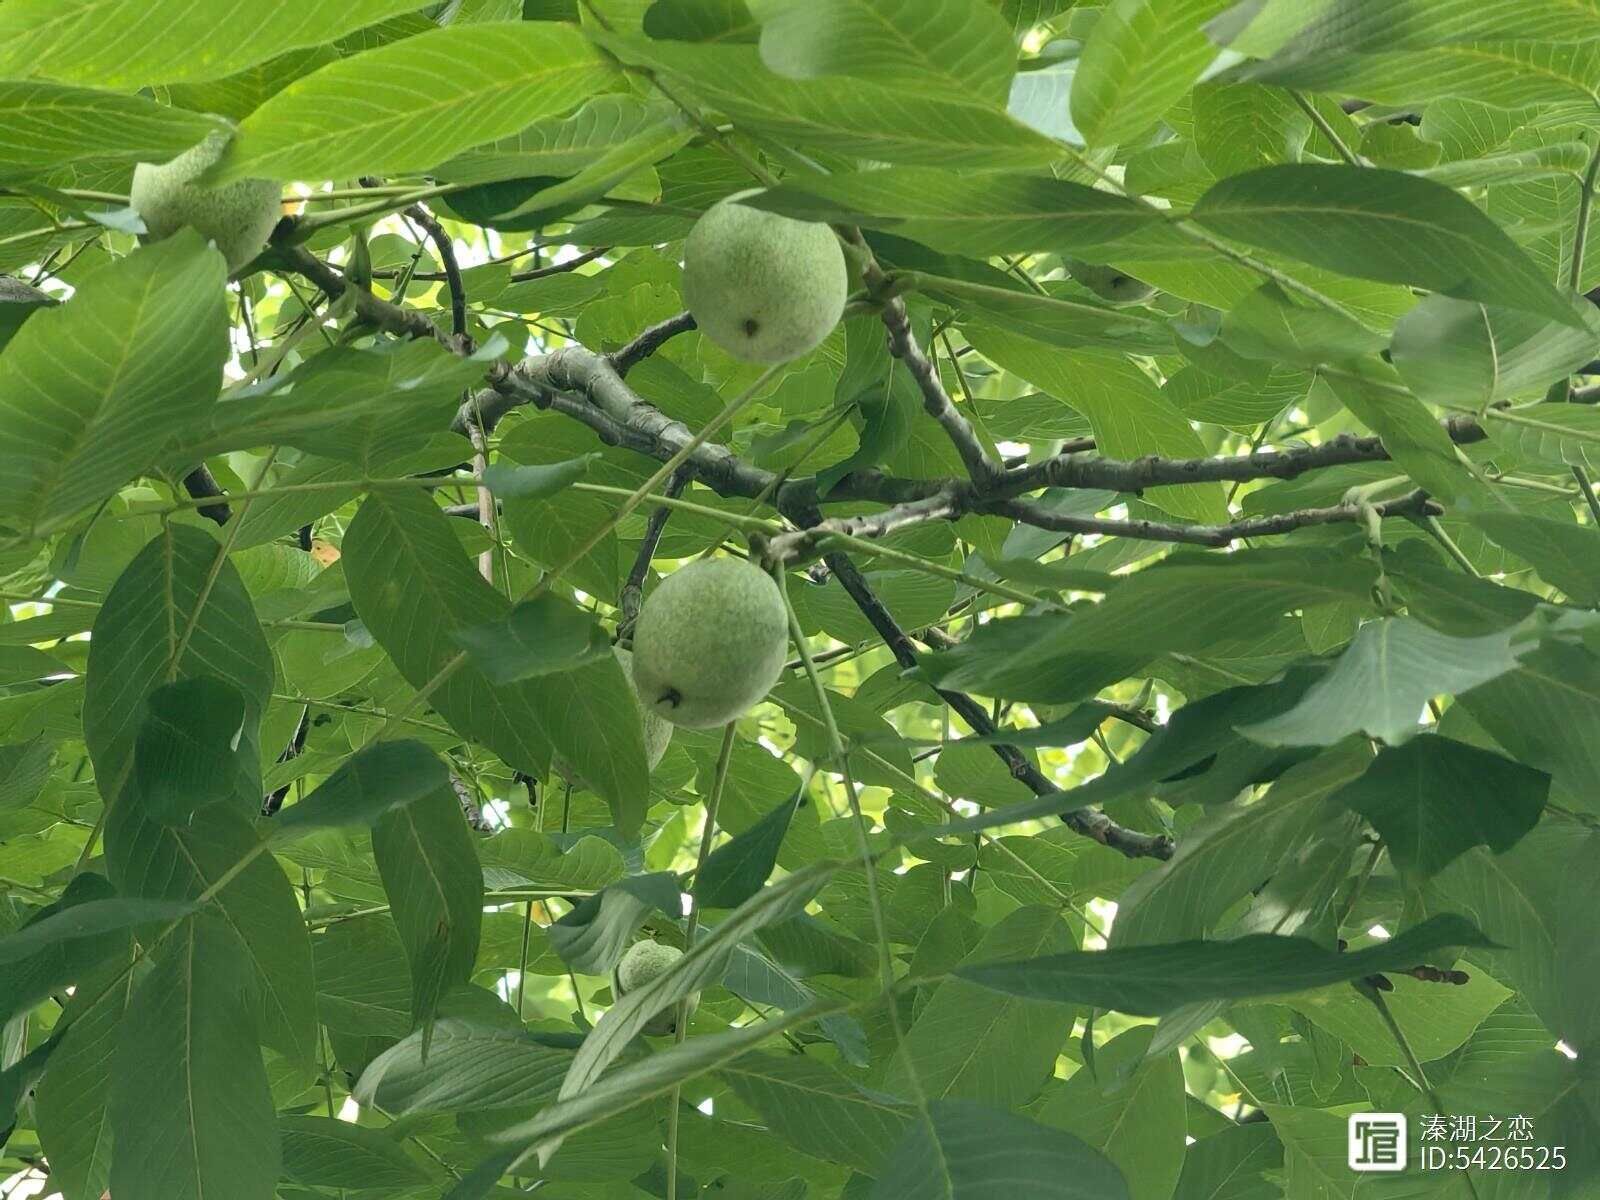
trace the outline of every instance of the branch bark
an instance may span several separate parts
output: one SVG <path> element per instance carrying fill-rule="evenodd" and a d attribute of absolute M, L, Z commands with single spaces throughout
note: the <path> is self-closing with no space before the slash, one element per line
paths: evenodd
<path fill-rule="evenodd" d="M 184 476 L 183 485 L 192 499 L 215 497 L 222 499 L 222 503 L 201 505 L 196 509 L 200 514 L 219 525 L 225 525 L 231 516 L 231 509 L 226 502 L 226 494 L 208 468 L 202 463 Z"/>
<path fill-rule="evenodd" d="M 439 255 L 451 301 L 452 331 L 460 349 L 466 353 L 471 353 L 471 343 L 467 336 L 466 294 L 452 240 L 441 224 L 425 206 L 418 202 L 403 211 L 423 229 Z"/>
<path fill-rule="evenodd" d="M 863 278 L 869 294 L 881 304 L 881 317 L 886 329 L 891 354 L 906 365 L 922 394 L 925 410 L 943 429 L 957 451 L 972 482 L 980 488 L 989 488 L 1000 476 L 1004 469 L 987 451 L 967 418 L 959 412 L 943 385 L 935 362 L 923 351 L 914 334 L 904 301 L 892 292 L 891 281 L 878 264 L 859 229 L 848 226 L 840 230 L 841 236 L 855 251 L 863 266 Z"/>
<path fill-rule="evenodd" d="M 405 338 L 434 338 L 454 350 L 448 337 L 421 312 L 385 301 L 367 289 L 351 284 L 343 274 L 300 245 L 275 245 L 261 256 L 269 265 L 283 267 L 305 277 L 335 300 L 351 292 L 357 315 L 386 332 Z"/>

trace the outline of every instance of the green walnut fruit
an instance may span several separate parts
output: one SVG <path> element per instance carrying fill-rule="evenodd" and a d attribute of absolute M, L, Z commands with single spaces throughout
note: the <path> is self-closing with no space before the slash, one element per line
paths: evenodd
<path fill-rule="evenodd" d="M 677 726 L 713 728 L 738 718 L 761 700 L 780 676 L 787 656 L 787 615 L 775 581 L 750 563 L 734 558 L 702 559 L 666 577 L 644 601 L 633 632 L 633 679 L 646 709 Z"/>
<path fill-rule="evenodd" d="M 1133 304 L 1147 299 L 1156 292 L 1154 287 L 1112 266 L 1088 263 L 1077 259 L 1067 259 L 1063 261 L 1071 278 L 1104 299 L 1114 304 Z"/>
<path fill-rule="evenodd" d="M 130 203 L 143 219 L 150 241 L 162 240 L 184 227 L 191 227 L 216 244 L 232 273 L 259 254 L 281 215 L 278 183 L 269 180 L 244 179 L 214 187 L 202 187 L 195 181 L 220 158 L 228 142 L 225 134 L 213 133 L 206 140 L 163 165 L 137 164 L 133 175 Z"/>
<path fill-rule="evenodd" d="M 684 253 L 683 296 L 701 331 L 731 356 L 749 362 L 778 363 L 797 358 L 815 348 L 840 321 L 849 288 L 844 255 L 833 232 L 824 224 L 799 221 L 745 206 L 733 195 L 703 213 L 687 237 Z"/>
<path fill-rule="evenodd" d="M 657 978 L 683 957 L 683 952 L 675 947 L 650 940 L 644 940 L 634 944 L 621 959 L 616 970 L 616 991 L 619 998 Z M 676 1032 L 677 1006 L 675 1002 L 653 1015 L 642 1031 L 649 1036 L 670 1036 Z M 689 998 L 689 1013 L 693 1013 L 698 1004 L 699 994 L 694 992 Z"/>

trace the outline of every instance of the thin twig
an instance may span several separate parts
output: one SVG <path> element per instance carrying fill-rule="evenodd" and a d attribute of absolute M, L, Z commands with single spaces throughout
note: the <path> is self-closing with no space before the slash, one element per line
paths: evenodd
<path fill-rule="evenodd" d="M 631 629 L 641 607 L 643 586 L 671 511 L 667 505 L 661 505 L 653 510 L 647 522 L 645 533 L 619 597 L 619 608 L 622 613 L 618 631 L 620 637 Z M 664 496 L 677 498 L 689 482 L 689 474 L 681 469 L 672 474 L 663 491 Z"/>
<path fill-rule="evenodd" d="M 451 300 L 452 331 L 462 351 L 470 353 L 471 343 L 467 336 L 466 294 L 452 239 L 435 216 L 420 202 L 407 208 L 404 213 L 422 228 L 439 254 Z"/>

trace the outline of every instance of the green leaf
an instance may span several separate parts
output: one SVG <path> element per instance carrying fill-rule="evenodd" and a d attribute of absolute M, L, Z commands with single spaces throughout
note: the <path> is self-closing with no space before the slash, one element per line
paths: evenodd
<path fill-rule="evenodd" d="M 803 783 L 790 799 L 776 806 L 756 823 L 713 851 L 696 876 L 693 891 L 701 906 L 709 908 L 734 908 L 757 893 L 766 882 L 776 864 L 778 853 L 805 790 Z"/>
<path fill-rule="evenodd" d="M 441 995 L 455 985 L 468 982 L 475 963 L 482 919 L 483 881 L 472 838 L 453 792 L 447 787 L 385 813 L 371 831 L 373 855 L 400 934 L 412 978 L 412 1024 L 430 1031 Z M 429 1038 L 424 1032 L 424 1053 Z"/>
<path fill-rule="evenodd" d="M 1432 295 L 1423 299 L 1396 323 L 1391 351 L 1396 371 L 1418 397 L 1431 403 L 1482 409 L 1498 401 L 1547 389 L 1552 382 L 1565 378 L 1600 354 L 1600 318 L 1587 301 L 1574 300 L 1584 323 L 1579 327 L 1548 320 L 1527 312 Z"/>
<path fill-rule="evenodd" d="M 660 113 L 657 118 L 626 141 L 608 150 L 570 178 L 539 189 L 525 200 L 496 217 L 505 229 L 514 227 L 505 223 L 509 219 L 527 219 L 530 214 L 556 214 L 599 200 L 625 181 L 667 159 L 693 139 L 695 132 L 682 114 L 673 110 Z"/>
<path fill-rule="evenodd" d="M 1317 13 L 1269 61 L 1286 61 L 1345 52 L 1377 52 L 1421 48 L 1499 38 L 1537 40 L 1585 40 L 1595 37 L 1594 8 L 1585 0 L 1524 0 L 1512 6 L 1481 5 L 1468 0 L 1342 0 Z"/>
<path fill-rule="evenodd" d="M 1418 286 L 1459 298 L 1526 310 L 1570 326 L 1580 323 L 1567 296 L 1549 283 L 1534 262 L 1481 210 L 1447 187 L 1402 172 L 1327 164 L 1295 164 L 1268 167 L 1220 180 L 1194 206 L 1192 219 L 1213 233 L 1324 268 L 1384 282 Z"/>
<path fill-rule="evenodd" d="M 1058 702 L 1082 699 L 1170 651 L 1201 652 L 1225 636 L 1246 634 L 1285 611 L 1331 601 L 1351 601 L 1367 608 L 1372 571 L 1344 557 L 1331 562 L 1325 553 L 1283 549 L 1234 552 L 1224 558 L 1203 554 L 1177 554 L 1120 582 L 1100 603 L 1069 615 L 1003 618 L 985 623 L 961 645 L 921 659 L 919 670 L 935 686 L 1024 699 Z"/>
<path fill-rule="evenodd" d="M 1562 590 L 1574 602 L 1590 606 L 1600 601 L 1600 562 L 1595 553 L 1600 533 L 1593 525 L 1581 526 L 1575 522 L 1512 512 L 1473 512 L 1467 518 L 1491 539 L 1533 566 L 1547 582 Z"/>
<path fill-rule="evenodd" d="M 1356 732 L 1397 745 L 1420 732 L 1419 719 L 1429 699 L 1465 692 L 1518 666 L 1511 630 L 1476 638 L 1458 638 L 1443 634 L 1410 617 L 1391 617 L 1364 624 L 1327 676 L 1315 684 L 1294 708 L 1278 717 L 1240 727 L 1246 736 L 1269 745 L 1331 745 Z"/>
<path fill-rule="evenodd" d="M 1039 342 L 990 329 L 969 327 L 964 330 L 969 340 L 985 357 L 1084 413 L 1090 419 L 1099 452 L 1108 458 L 1135 459 L 1149 454 L 1180 458 L 1203 456 L 1205 449 L 1199 437 L 1147 374 L 1127 359 L 1100 353 L 1055 351 Z M 1175 515 L 1199 521 L 1226 520 L 1226 509 L 1219 484 L 1182 484 L 1152 489 L 1145 494 L 1151 503 Z"/>
<path fill-rule="evenodd" d="M 216 399 L 228 350 L 223 287 L 226 271 L 222 257 L 189 232 L 103 265 L 80 284 L 70 302 L 36 313 L 0 352 L 0 521 L 43 531 L 58 526 L 80 510 L 108 498 L 129 479 L 153 465 L 168 442 L 199 423 Z"/>
<path fill-rule="evenodd" d="M 281 1165 L 276 1115 L 246 998 L 252 977 L 235 935 L 220 923 L 202 916 L 187 919 L 161 944 L 153 971 L 138 985 L 121 1026 L 113 1067 L 110 1112 L 115 1149 L 110 1178 L 111 1192 L 124 1200 L 201 1200 L 223 1194 L 243 1200 L 273 1200 Z"/>
<path fill-rule="evenodd" d="M 296 1063 L 308 1064 L 316 1060 L 316 1011 L 310 942 L 297 899 L 279 864 L 268 855 L 259 855 L 216 894 L 206 912 L 216 915 L 240 945 L 255 974 L 251 1010 L 265 1042 Z M 146 818 L 133 803 L 112 804 L 104 835 L 107 868 L 120 893 L 152 899 L 196 900 L 248 855 L 258 854 L 258 840 L 248 819 L 227 805 L 214 805 L 198 811 L 189 825 L 181 829 L 164 826 Z"/>
<path fill-rule="evenodd" d="M 48 909 L 17 932 L 0 939 L 0 963 L 15 971 L 36 966 L 46 954 L 66 963 L 80 961 L 91 967 L 104 957 L 106 947 L 113 953 L 125 940 L 115 936 L 143 926 L 179 919 L 194 909 L 190 903 L 116 898 L 86 900 L 54 911 Z M 57 981 L 49 985 L 49 991 L 71 980 L 58 974 Z M 101 877 L 89 875 L 78 878 L 104 883 Z M 71 896 L 71 888 L 63 899 Z"/>
<path fill-rule="evenodd" d="M 480 1163 L 470 1171 L 447 1193 L 443 1196 L 443 1200 L 486 1200 L 498 1184 L 500 1180 L 520 1157 L 520 1150 L 513 1149 L 499 1152 Z"/>
<path fill-rule="evenodd" d="M 752 1006 L 772 1006 L 787 1012 L 810 1006 L 817 1001 L 817 993 L 797 980 L 790 972 L 746 943 L 736 947 L 722 980 L 722 986 Z M 843 1013 L 819 1017 L 818 1027 L 823 1036 L 834 1042 L 843 1058 L 853 1066 L 862 1067 L 868 1065 L 869 1053 L 864 1030 L 856 1019 Z"/>
<path fill-rule="evenodd" d="M 1220 51 L 1207 36 L 1203 26 L 1228 6 L 1226 0 L 1111 0 L 1088 36 L 1072 87 L 1071 106 L 1073 120 L 1091 147 L 1132 141 L 1149 130 L 1188 91 Z"/>
<path fill-rule="evenodd" d="M 1385 339 L 1344 314 L 1294 300 L 1276 284 L 1269 282 L 1234 305 L 1224 318 L 1220 337 L 1230 349 L 1247 358 L 1298 364 L 1311 367 L 1363 358 L 1384 349 Z"/>
<path fill-rule="evenodd" d="M 0 178 L 24 180 L 44 176 L 56 169 L 80 163 L 167 161 L 193 146 L 222 126 L 215 118 L 157 104 L 144 97 L 29 80 L 0 83 Z M 0 16 L 2 30 L 11 11 L 9 7 Z"/>
<path fill-rule="evenodd" d="M 113 889 L 102 875 L 82 874 L 73 879 L 56 901 L 35 913 L 18 931 L 0 940 L 0 960 L 7 968 L 0 976 L 0 1021 L 7 1021 L 31 1009 L 59 989 L 72 984 L 129 945 L 131 926 L 139 922 L 140 902 L 122 902 L 113 898 Z"/>
<path fill-rule="evenodd" d="M 882 1167 L 871 1200 L 985 1200 L 1128 1200 L 1131 1191 L 1121 1173 L 1104 1157 L 1072 1135 L 980 1103 L 961 1100 L 937 1100 L 928 1105 L 921 1119 L 914 1123 Z"/>
<path fill-rule="evenodd" d="M 1526 182 L 1551 178 L 1563 179 L 1580 174 L 1588 158 L 1588 148 L 1581 143 L 1565 142 L 1449 162 L 1419 170 L 1416 174 L 1451 187 L 1470 187 L 1488 184 Z"/>
<path fill-rule="evenodd" d="M 1347 1119 L 1331 1112 L 1272 1104 L 1263 1108 L 1282 1143 L 1284 1184 L 1289 1194 L 1335 1198 L 1355 1198 L 1355 1177 L 1349 1166 L 1349 1140 Z"/>
<path fill-rule="evenodd" d="M 428 496 L 399 489 L 369 495 L 346 532 L 343 559 L 355 609 L 412 687 L 425 687 L 458 656 L 454 633 L 503 619 L 510 604 L 473 569 L 446 517 Z M 602 662 L 585 669 L 591 676 L 560 693 L 535 680 L 498 688 L 470 662 L 460 667 L 431 693 L 430 702 L 455 728 L 487 746 L 513 767 L 541 777 L 548 769 L 552 743 L 590 787 L 610 803 L 618 826 L 627 834 L 638 828 L 641 798 L 648 793 L 642 729 L 619 664 Z M 595 735 L 602 728 L 611 735 L 603 740 Z"/>
<path fill-rule="evenodd" d="M 864 1088 L 818 1060 L 805 1056 L 752 1053 L 722 1066 L 719 1073 L 743 1102 L 752 1107 L 769 1127 L 807 1154 L 875 1174 L 890 1151 L 909 1128 L 915 1111 L 909 1104 L 890 1095 Z"/>
<path fill-rule="evenodd" d="M 1147 1056 L 1155 1029 L 1147 1026 L 1127 1030 L 1095 1050 L 1094 1058 L 1049 1097 L 1036 1114 L 1042 1123 L 1067 1130 L 1104 1155 L 1124 1175 L 1131 1200 L 1166 1200 L 1171 1196 L 1184 1164 L 1186 1124 L 1184 1075 L 1177 1049 Z"/>
<path fill-rule="evenodd" d="M 421 1033 L 413 1033 L 378 1056 L 363 1071 L 352 1092 L 362 1104 L 375 1105 L 395 1116 L 511 1109 L 553 1102 L 572 1059 L 571 1051 L 547 1046 L 520 1029 L 487 1026 L 452 1017 L 442 1017 L 434 1027 L 431 1044 L 424 1057 Z"/>
<path fill-rule="evenodd" d="M 958 978 L 939 983 L 906 1034 L 902 1052 L 889 1064 L 884 1085 L 897 1094 L 916 1094 L 917 1087 L 930 1099 L 963 1098 L 988 1102 L 1002 1108 L 1018 1108 L 1032 1100 L 1050 1076 L 1070 1015 L 1054 1004 L 1019 998 L 996 999 L 974 984 Z M 1056 911 L 1040 905 L 1017 909 L 995 924 L 961 962 L 978 963 L 1059 953 L 1074 947 L 1071 933 Z"/>
<path fill-rule="evenodd" d="M 990 105 L 958 97 L 932 96 L 866 80 L 853 80 L 847 89 L 828 81 L 792 81 L 773 74 L 762 66 L 755 47 L 645 41 L 620 36 L 595 34 L 596 40 L 625 61 L 656 69 L 728 115 L 743 128 L 787 144 L 912 165 L 1001 169 L 1040 168 L 1060 157 L 1060 147 Z"/>
<path fill-rule="evenodd" d="M 1593 40 L 1562 42 L 1495 38 L 1468 44 L 1392 52 L 1333 54 L 1293 63 L 1252 65 L 1242 69 L 1241 77 L 1294 88 L 1362 95 L 1380 104 L 1422 104 L 1443 98 L 1457 97 L 1500 108 L 1513 109 L 1530 104 L 1592 104 L 1600 66 L 1600 46 Z"/>
<path fill-rule="evenodd" d="M 982 0 L 749 0 L 750 11 L 761 24 L 760 51 L 766 66 L 779 75 L 802 79 L 844 75 L 867 79 L 877 83 L 946 95 L 967 95 L 1002 104 L 1009 90 L 1016 54 L 1010 31 L 993 8 Z"/>
<path fill-rule="evenodd" d="M 837 864 L 827 860 L 810 864 L 765 887 L 728 916 L 715 931 L 690 946 L 684 955 L 659 975 L 619 998 L 585 1039 L 561 1087 L 560 1100 L 575 1104 L 603 1087 L 596 1082 L 656 1013 L 696 991 L 715 984 L 722 976 L 734 945 L 767 925 L 797 915 L 839 868 Z M 553 1113 L 564 1106 L 559 1103 L 534 1123 L 505 1138 L 509 1141 L 537 1139 L 540 1159 L 546 1163 L 559 1146 L 565 1131 Z M 677 1048 L 696 1047 L 708 1054 L 713 1053 L 712 1038 L 696 1039 Z M 614 1072 L 606 1082 L 614 1086 L 627 1072 Z M 659 1063 L 674 1052 L 670 1051 L 648 1061 Z M 784 1018 L 799 1023 L 796 1012 Z"/>
<path fill-rule="evenodd" d="M 1385 994 L 1385 1002 L 1418 1059 L 1425 1063 L 1446 1057 L 1467 1041 L 1490 1014 L 1505 1004 L 1512 994 L 1481 969 L 1469 969 L 1466 984 L 1441 985 L 1397 974 L 1389 977 L 1393 989 Z M 1369 998 L 1346 986 L 1336 986 L 1291 998 L 1285 1005 L 1336 1037 L 1372 1066 L 1405 1067 L 1407 1060 L 1394 1035 Z"/>
<path fill-rule="evenodd" d="M 1226 1127 L 1219 1132 L 1200 1138 L 1187 1148 L 1182 1173 L 1171 1200 L 1278 1200 L 1281 1190 L 1267 1175 L 1281 1168 L 1284 1150 L 1272 1125 L 1264 1123 Z"/>
<path fill-rule="evenodd" d="M 1504 502 L 1492 494 L 1431 412 L 1419 400 L 1369 385 L 1363 378 L 1339 377 L 1328 379 L 1328 387 L 1345 407 L 1379 436 L 1390 455 L 1418 485 L 1436 499 L 1449 503 L 1468 501 L 1473 505 L 1494 506 Z"/>
<path fill-rule="evenodd" d="M 1001 286 L 915 272 L 907 276 L 921 293 L 956 308 L 979 327 L 990 327 L 1054 346 L 1073 349 L 1099 347 L 1136 353 L 1160 353 L 1171 349 L 1171 334 L 1163 324 L 1132 308 L 1117 309 L 1053 294 L 1061 285 L 1046 285 L 1046 295 L 1026 290 L 1021 285 Z M 1065 416 L 1081 420 L 1069 409 Z"/>
<path fill-rule="evenodd" d="M 1516 668 L 1462 695 L 1458 702 L 1497 743 L 1519 761 L 1551 774 L 1570 801 L 1590 812 L 1600 812 L 1600 762 L 1592 752 L 1600 740 L 1600 659 L 1580 646 L 1549 643 L 1523 656 Z"/>
<path fill-rule="evenodd" d="M 1498 946 L 1473 953 L 1473 961 L 1481 961 L 1501 980 L 1518 988 L 1551 1034 L 1583 1054 L 1600 1044 L 1600 1021 L 1594 1002 L 1600 983 L 1600 963 L 1596 962 L 1592 926 L 1597 897 L 1593 858 L 1600 849 L 1600 835 L 1576 821 L 1548 816 L 1505 854 L 1496 855 L 1481 847 L 1460 856 L 1431 881 L 1425 894 L 1429 909 L 1445 907 L 1469 914 Z"/>
<path fill-rule="evenodd" d="M 402 1039 L 412 1030 L 409 970 L 399 932 L 387 912 L 338 920 L 312 938 L 319 1019 L 332 1032 Z"/>
<path fill-rule="evenodd" d="M 1259 801 L 1218 806 L 1184 831 L 1172 859 L 1135 880 L 1122 894 L 1110 942 L 1116 946 L 1143 945 L 1201 937 L 1213 932 L 1236 903 L 1271 876 L 1287 852 L 1313 838 L 1338 808 L 1329 798 L 1360 774 L 1370 760 L 1365 750 L 1353 754 L 1331 753 L 1289 769 Z"/>
<path fill-rule="evenodd" d="M 501 621 L 455 630 L 454 638 L 466 651 L 474 665 L 495 684 L 504 685 L 531 678 L 563 673 L 610 656 L 610 639 L 591 614 L 556 594 L 546 593 L 514 605 Z"/>
<path fill-rule="evenodd" d="M 1550 777 L 1501 756 L 1435 735 L 1424 735 L 1399 748 L 1384 749 L 1365 773 L 1338 792 L 1335 798 L 1367 818 L 1382 837 L 1403 876 L 1414 881 L 1427 879 L 1474 845 L 1486 845 L 1497 854 L 1507 851 L 1537 823 L 1549 792 Z"/>
<path fill-rule="evenodd" d="M 608 1072 L 605 1077 L 541 1110 L 535 1117 L 492 1135 L 491 1142 L 519 1148 L 518 1158 L 530 1159 L 537 1150 L 546 1163 L 566 1137 L 654 1097 L 663 1095 L 685 1080 L 717 1068 L 737 1058 L 765 1040 L 843 1006 L 837 1001 L 820 1001 L 814 1005 L 778 1017 L 761 1020 L 692 1039 Z"/>
<path fill-rule="evenodd" d="M 0 1072 L 0 1137 L 9 1138 L 16 1128 L 18 1111 L 26 1097 L 30 1096 L 58 1045 L 58 1039 L 52 1035 L 35 1046 Z"/>
<path fill-rule="evenodd" d="M 884 169 L 828 175 L 795 172 L 779 186 L 743 200 L 746 204 L 806 220 L 852 223 L 889 231 L 947 253 L 977 257 L 1030 252 L 1042 244 L 1077 253 L 1101 252 L 1134 235 L 1164 226 L 1160 213 L 1114 193 L 1046 175 L 996 173 L 965 175 L 927 167 L 893 167 Z"/>
<path fill-rule="evenodd" d="M 336 1118 L 309 1116 L 282 1116 L 278 1118 L 284 1176 L 309 1187 L 402 1190 L 435 1181 L 434 1173 L 426 1170 L 405 1152 L 396 1136 Z"/>
<path fill-rule="evenodd" d="M 1223 941 L 1189 941 L 1048 956 L 1019 962 L 961 965 L 954 974 L 1001 993 L 1064 1003 L 1076 1002 L 1135 1015 L 1156 1016 L 1199 1001 L 1282 995 L 1360 978 L 1386 970 L 1409 968 L 1444 946 L 1488 946 L 1488 941 L 1468 919 L 1452 914 L 1433 917 L 1391 939 L 1354 952 L 1332 952 L 1305 938 L 1259 934 Z"/>
<path fill-rule="evenodd" d="M 458 412 L 462 390 L 481 381 L 486 358 L 457 356 L 435 341 L 421 339 L 364 350 L 340 346 L 319 353 L 284 378 L 277 388 L 216 405 L 203 437 L 184 448 L 185 461 L 279 441 L 321 458 L 334 458 L 358 465 L 358 472 L 343 465 L 332 478 L 346 480 L 363 473 L 379 476 L 393 473 L 398 458 L 422 452 Z M 250 512 L 277 499 L 269 496 L 252 503 Z M 328 492 L 336 508 L 346 500 L 336 492 Z"/>
<path fill-rule="evenodd" d="M 627 94 L 596 95 L 570 116 L 537 120 L 508 138 L 470 149 L 444 163 L 432 173 L 439 179 L 466 186 L 515 179 L 565 177 L 577 174 L 610 152 L 623 146 L 660 121 L 664 113 L 677 111 L 664 102 L 648 103 Z"/>
<path fill-rule="evenodd" d="M 0 20 L 0 73 L 43 76 L 119 88 L 221 78 L 289 50 L 328 43 L 358 29 L 414 9 L 411 0 L 307 0 L 287 12 L 253 8 L 240 10 L 199 6 L 177 0 L 22 0 L 7 4 Z"/>
<path fill-rule="evenodd" d="M 144 699 L 148 711 L 135 738 L 133 783 L 129 802 L 138 803 L 151 818 L 168 825 L 185 825 L 196 809 L 227 799 L 233 790 L 237 753 L 249 714 L 245 697 L 236 686 L 212 676 L 199 676 L 154 688 Z"/>
<path fill-rule="evenodd" d="M 372 825 L 392 808 L 410 803 L 449 786 L 449 775 L 438 755 L 421 743 L 413 740 L 374 742 L 345 760 L 312 793 L 280 810 L 272 822 L 271 839 L 277 845 L 318 830 Z"/>
<path fill-rule="evenodd" d="M 218 181 L 248 177 L 320 178 L 423 171 L 469 147 L 513 134 L 538 118 L 563 113 L 613 79 L 615 69 L 575 27 L 548 22 L 494 22 L 437 29 L 336 61 L 290 84 L 246 117 L 218 170 Z"/>
<path fill-rule="evenodd" d="M 116 580 L 96 618 L 91 638 L 83 710 L 83 735 L 94 764 L 97 784 L 107 803 L 115 805 L 134 769 L 137 732 L 147 697 L 164 684 L 207 676 L 231 684 L 246 699 L 246 712 L 237 763 L 234 799 L 239 811 L 255 813 L 261 801 L 259 723 L 274 688 L 274 664 L 245 585 L 220 544 L 201 528 L 170 522 L 129 563 Z"/>
<path fill-rule="evenodd" d="M 610 972 L 622 957 L 641 922 L 653 909 L 676 918 L 681 912 L 681 895 L 676 876 L 669 871 L 621 878 L 593 896 L 586 897 L 546 929 L 552 946 L 573 970 L 597 976 Z"/>
<path fill-rule="evenodd" d="M 38 798 L 48 780 L 56 749 L 42 733 L 20 744 L 0 746 L 0 811 L 26 808 Z"/>
<path fill-rule="evenodd" d="M 1577 465 L 1592 471 L 1600 470 L 1600 406 L 1553 403 L 1535 406 L 1530 423 L 1503 423 L 1493 431 L 1495 441 L 1529 464 L 1561 471 Z"/>
<path fill-rule="evenodd" d="M 119 1029 L 140 977 L 131 967 L 131 942 L 122 957 L 109 962 L 94 976 L 81 981 L 59 1019 L 70 1022 L 35 1093 L 35 1114 L 40 1143 L 50 1160 L 53 1184 L 70 1200 L 100 1199 L 110 1181 L 111 1129 L 108 1108 L 112 1082 L 112 1069 Z"/>

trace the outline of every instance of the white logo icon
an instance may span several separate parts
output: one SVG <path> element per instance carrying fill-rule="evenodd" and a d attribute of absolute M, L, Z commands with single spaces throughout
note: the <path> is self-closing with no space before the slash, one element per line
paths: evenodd
<path fill-rule="evenodd" d="M 1401 1113 L 1367 1113 L 1350 1114 L 1347 1126 L 1347 1164 L 1355 1172 L 1399 1172 L 1407 1166 L 1407 1117 Z"/>

